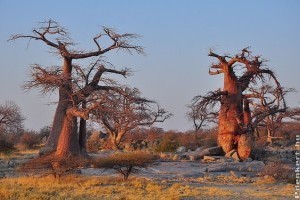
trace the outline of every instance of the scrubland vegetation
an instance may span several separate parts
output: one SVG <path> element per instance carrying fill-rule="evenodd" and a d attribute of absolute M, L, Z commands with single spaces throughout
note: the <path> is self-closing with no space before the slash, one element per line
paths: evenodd
<path fill-rule="evenodd" d="M 133 200 L 142 199 L 213 199 L 217 198 L 222 199 L 239 199 L 242 197 L 248 199 L 257 199 L 261 198 L 265 199 L 269 198 L 274 199 L 292 199 L 293 185 L 275 185 L 274 182 L 265 184 L 260 184 L 257 186 L 254 184 L 239 185 L 234 185 L 236 188 L 228 186 L 222 187 L 221 182 L 210 185 L 204 185 L 200 182 L 191 184 L 186 182 L 180 183 L 174 183 L 165 181 L 157 182 L 149 180 L 133 178 L 126 182 L 120 181 L 120 178 L 103 176 L 99 177 L 93 177 L 71 176 L 62 177 L 59 181 L 51 176 L 47 177 L 39 178 L 26 177 L 0 179 L 0 199 L 16 199 L 20 200 L 31 199 L 33 200 L 38 199 L 135 199 Z"/>
<path fill-rule="evenodd" d="M 135 44 L 132 40 L 136 39 L 139 35 L 128 33 L 119 34 L 113 29 L 105 27 L 93 39 L 94 49 L 77 51 L 66 29 L 53 20 L 43 21 L 29 34 L 13 34 L 9 41 L 28 39 L 42 44 L 59 55 L 62 63 L 61 67 L 46 67 L 36 64 L 31 67 L 30 80 L 25 83 L 24 89 L 39 89 L 41 93 L 58 92 L 58 100 L 52 127 L 47 126 L 38 131 L 26 130 L 23 125 L 24 118 L 19 107 L 11 101 L 0 106 L 0 166 L 0 199 L 225 199 L 278 199 L 292 198 L 296 178 L 292 165 L 295 161 L 295 138 L 300 130 L 300 107 L 291 108 L 286 105 L 285 96 L 294 90 L 284 88 L 260 55 L 254 55 L 248 47 L 233 55 L 226 54 L 222 55 L 210 50 L 208 55 L 216 60 L 209 68 L 209 75 L 223 74 L 223 90 L 210 91 L 206 94 L 195 96 L 187 107 L 187 117 L 194 124 L 194 129 L 183 132 L 172 130 L 167 131 L 152 126 L 156 123 L 162 123 L 173 115 L 161 107 L 156 101 L 143 97 L 137 88 L 124 85 L 105 75 L 113 74 L 125 77 L 132 73 L 129 68 L 115 69 L 106 58 L 107 53 L 122 50 L 132 53 L 144 54 L 143 47 Z M 163 161 L 176 164 L 190 161 L 191 165 L 180 165 L 175 169 L 170 165 L 162 165 Z M 152 167 L 152 176 L 139 176 L 138 171 L 150 174 L 146 169 Z M 96 122 L 97 126 L 88 127 L 88 122 Z M 159 166 L 168 166 L 169 174 Z M 121 177 L 110 171 L 104 174 L 106 169 L 116 171 Z M 192 174 L 182 173 L 191 170 L 185 166 L 192 168 Z M 153 178 L 153 174 L 162 176 Z"/>

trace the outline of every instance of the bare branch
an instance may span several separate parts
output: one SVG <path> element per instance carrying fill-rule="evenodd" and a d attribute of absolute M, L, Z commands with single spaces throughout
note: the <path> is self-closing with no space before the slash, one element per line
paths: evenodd
<path fill-rule="evenodd" d="M 227 64 L 227 62 L 224 56 L 221 56 L 215 53 L 211 50 L 210 49 L 208 56 L 217 58 L 221 64 Z"/>
<path fill-rule="evenodd" d="M 135 88 L 131 88 L 125 87 L 121 89 L 115 90 L 111 90 L 111 88 L 104 87 L 102 86 L 100 90 L 107 89 L 106 98 L 100 103 L 98 108 L 93 110 L 93 119 L 101 124 L 108 130 L 110 135 L 116 141 L 116 145 L 121 141 L 123 137 L 127 132 L 140 126 L 149 126 L 157 122 L 163 122 L 167 119 L 172 116 L 172 115 L 163 109 L 159 107 L 159 105 L 152 101 L 140 97 L 140 92 Z"/>
<path fill-rule="evenodd" d="M 49 92 L 52 92 L 58 88 L 66 84 L 66 80 L 67 80 L 71 77 L 66 77 L 65 75 L 61 73 L 61 70 L 57 67 L 53 67 L 44 69 L 39 65 L 36 64 L 32 66 L 30 74 L 31 78 L 32 79 L 25 83 L 23 87 L 27 90 L 34 88 L 38 88 L 41 89 L 42 94 L 45 94 Z"/>
<path fill-rule="evenodd" d="M 85 51 L 75 51 L 67 48 L 70 46 L 74 45 L 74 44 L 69 37 L 67 32 L 65 28 L 60 26 L 58 23 L 52 20 L 48 20 L 40 23 L 40 27 L 32 30 L 33 34 L 32 35 L 20 34 L 13 35 L 7 40 L 10 41 L 20 39 L 30 39 L 39 40 L 43 42 L 47 45 L 57 49 L 61 56 L 71 59 L 82 59 L 86 58 L 99 56 L 105 53 L 114 49 L 121 50 L 125 50 L 132 54 L 134 51 L 140 54 L 144 54 L 143 47 L 136 45 L 131 44 L 131 40 L 140 37 L 135 34 L 124 33 L 126 34 L 117 34 L 114 30 L 109 28 L 103 27 L 103 34 L 101 33 L 97 35 L 93 38 L 93 42 L 97 45 L 97 50 L 84 52 Z M 105 48 L 101 48 L 101 47 L 98 41 L 102 36 L 106 36 L 112 41 L 111 45 Z"/>
<path fill-rule="evenodd" d="M 222 70 L 211 71 L 209 68 L 209 74 L 211 75 L 215 75 L 220 74 L 225 72 Z"/>
<path fill-rule="evenodd" d="M 139 36 L 135 34 L 124 33 L 126 34 L 118 34 L 112 29 L 105 27 L 103 27 L 104 34 L 99 34 L 93 38 L 93 40 L 97 47 L 97 49 L 98 50 L 84 53 L 72 53 L 71 52 L 70 57 L 74 59 L 82 59 L 90 57 L 98 56 L 103 54 L 114 49 L 123 50 L 125 50 L 132 54 L 134 52 L 136 52 L 140 54 L 143 54 L 143 47 L 135 45 L 130 44 L 130 40 L 138 38 Z M 111 45 L 105 48 L 101 48 L 98 42 L 98 39 L 103 36 L 107 36 L 112 41 Z"/>
<path fill-rule="evenodd" d="M 20 34 L 12 35 L 8 41 L 10 41 L 25 38 L 43 41 L 43 42 L 47 44 L 47 45 L 59 50 L 62 54 L 66 54 L 68 53 L 65 48 L 68 44 L 72 44 L 73 43 L 68 41 L 70 41 L 67 31 L 56 22 L 52 20 L 48 20 L 40 23 L 41 26 L 37 29 L 32 29 L 33 35 L 28 35 Z M 52 41 L 46 37 L 49 35 L 55 35 L 54 40 L 57 42 Z"/>

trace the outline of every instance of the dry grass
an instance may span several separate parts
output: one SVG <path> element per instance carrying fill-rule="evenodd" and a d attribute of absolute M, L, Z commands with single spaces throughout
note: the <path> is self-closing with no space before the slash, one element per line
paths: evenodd
<path fill-rule="evenodd" d="M 194 180 L 195 181 L 201 183 L 219 183 L 228 185 L 237 184 L 246 184 L 251 183 L 254 181 L 249 177 L 235 177 L 231 175 L 220 175 L 218 176 L 208 176 L 200 177 Z"/>
<path fill-rule="evenodd" d="M 26 177 L 4 179 L 0 180 L 0 199 L 15 199 L 22 200 L 29 199 L 33 200 L 38 199 L 110 199 L 178 199 L 186 197 L 193 197 L 200 195 L 198 191 L 188 186 L 180 185 L 175 188 L 171 186 L 159 184 L 151 181 L 139 180 L 134 179 L 127 182 L 123 182 L 119 179 L 107 177 L 80 177 L 70 176 L 62 177 L 59 181 L 51 176 L 47 177 L 41 178 L 24 178 Z"/>
<path fill-rule="evenodd" d="M 253 185 L 262 185 L 271 184 L 275 184 L 277 182 L 275 178 L 272 176 L 266 175 L 262 177 L 259 177 L 254 183 L 253 181 Z"/>
<path fill-rule="evenodd" d="M 29 149 L 25 150 L 19 151 L 18 150 L 7 153 L 0 153 L 0 159 L 6 160 L 13 159 L 21 158 L 25 156 L 26 155 L 38 154 L 39 150 L 40 149 Z"/>
<path fill-rule="evenodd" d="M 296 182 L 296 173 L 294 172 L 294 168 L 286 164 L 279 162 L 271 162 L 266 164 L 261 174 L 264 176 L 270 176 L 274 177 L 274 179 L 281 181 L 287 181 L 290 183 L 295 184 Z"/>
<path fill-rule="evenodd" d="M 214 199 L 239 199 L 243 198 L 248 199 L 292 199 L 294 185 L 275 185 L 271 187 L 263 185 L 257 186 L 250 184 L 242 186 L 237 184 L 236 187 L 232 186 L 210 184 L 204 185 L 192 185 L 185 183 L 169 183 L 165 181 L 155 181 L 133 178 L 126 182 L 122 182 L 120 178 L 110 177 L 87 177 L 70 175 L 61 178 L 60 180 L 55 179 L 51 176 L 40 178 L 34 178 L 24 177 L 0 179 L 0 199 L 25 200 L 29 199 L 33 200 L 42 199 L 58 200 L 63 199 L 107 199 L 111 200 L 116 199 L 132 200 L 143 199 L 147 200 L 158 199 Z"/>
<path fill-rule="evenodd" d="M 286 184 L 288 185 L 281 185 L 263 186 L 261 185 L 258 187 L 246 189 L 244 192 L 245 195 L 253 197 L 251 198 L 253 199 L 266 199 L 270 200 L 285 199 L 285 200 L 290 199 L 294 199 L 295 186 L 291 184 Z"/>

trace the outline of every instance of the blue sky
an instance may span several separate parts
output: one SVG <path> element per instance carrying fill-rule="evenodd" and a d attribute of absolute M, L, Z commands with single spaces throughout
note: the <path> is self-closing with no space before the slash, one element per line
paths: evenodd
<path fill-rule="evenodd" d="M 32 129 L 38 129 L 51 123 L 56 105 L 48 104 L 57 100 L 55 95 L 41 97 L 38 91 L 24 92 L 20 86 L 28 79 L 29 65 L 37 63 L 45 66 L 60 65 L 61 60 L 49 52 L 48 48 L 34 41 L 27 45 L 27 41 L 6 42 L 10 35 L 17 33 L 30 33 L 31 29 L 36 26 L 39 21 L 50 19 L 56 20 L 68 29 L 79 49 L 90 49 L 94 47 L 91 38 L 99 32 L 102 25 L 114 28 L 121 32 L 137 33 L 143 36 L 136 42 L 145 47 L 146 56 L 138 55 L 130 55 L 123 52 L 109 53 L 106 58 L 117 67 L 130 67 L 136 73 L 126 79 L 120 78 L 119 81 L 140 89 L 144 96 L 157 100 L 162 106 L 174 114 L 173 118 L 161 125 L 164 129 L 186 130 L 192 127 L 192 123 L 188 122 L 185 116 L 186 106 L 194 96 L 222 87 L 222 81 L 221 76 L 208 76 L 208 67 L 213 60 L 206 55 L 211 47 L 217 52 L 234 54 L 243 48 L 249 46 L 254 53 L 260 55 L 269 60 L 268 64 L 277 74 L 283 86 L 292 87 L 300 91 L 299 81 L 300 71 L 300 65 L 298 61 L 300 49 L 300 1 L 294 0 L 281 1 L 277 0 L 256 0 L 248 1 L 228 0 L 224 1 L 216 0 L 160 0 L 143 1 L 131 0 L 114 0 L 60 1 L 56 0 L 48 1 L 33 1 L 0 0 L 0 61 L 0 89 L 1 93 L 0 104 L 9 99 L 20 105 L 27 119 L 25 123 L 26 127 Z M 299 106 L 300 96 L 297 92 L 289 96 L 288 100 L 289 106 Z"/>

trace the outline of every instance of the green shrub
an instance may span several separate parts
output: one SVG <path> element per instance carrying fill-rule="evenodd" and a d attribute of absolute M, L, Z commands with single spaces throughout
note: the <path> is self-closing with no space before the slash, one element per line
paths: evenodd
<path fill-rule="evenodd" d="M 100 168 L 110 168 L 115 170 L 121 174 L 123 175 L 123 179 L 126 181 L 129 177 L 130 173 L 137 169 L 135 168 L 146 167 L 157 158 L 156 157 L 156 156 L 152 154 L 144 152 L 137 151 L 135 152 L 121 153 L 117 153 L 109 156 L 109 157 L 97 159 L 93 161 L 94 166 Z"/>

